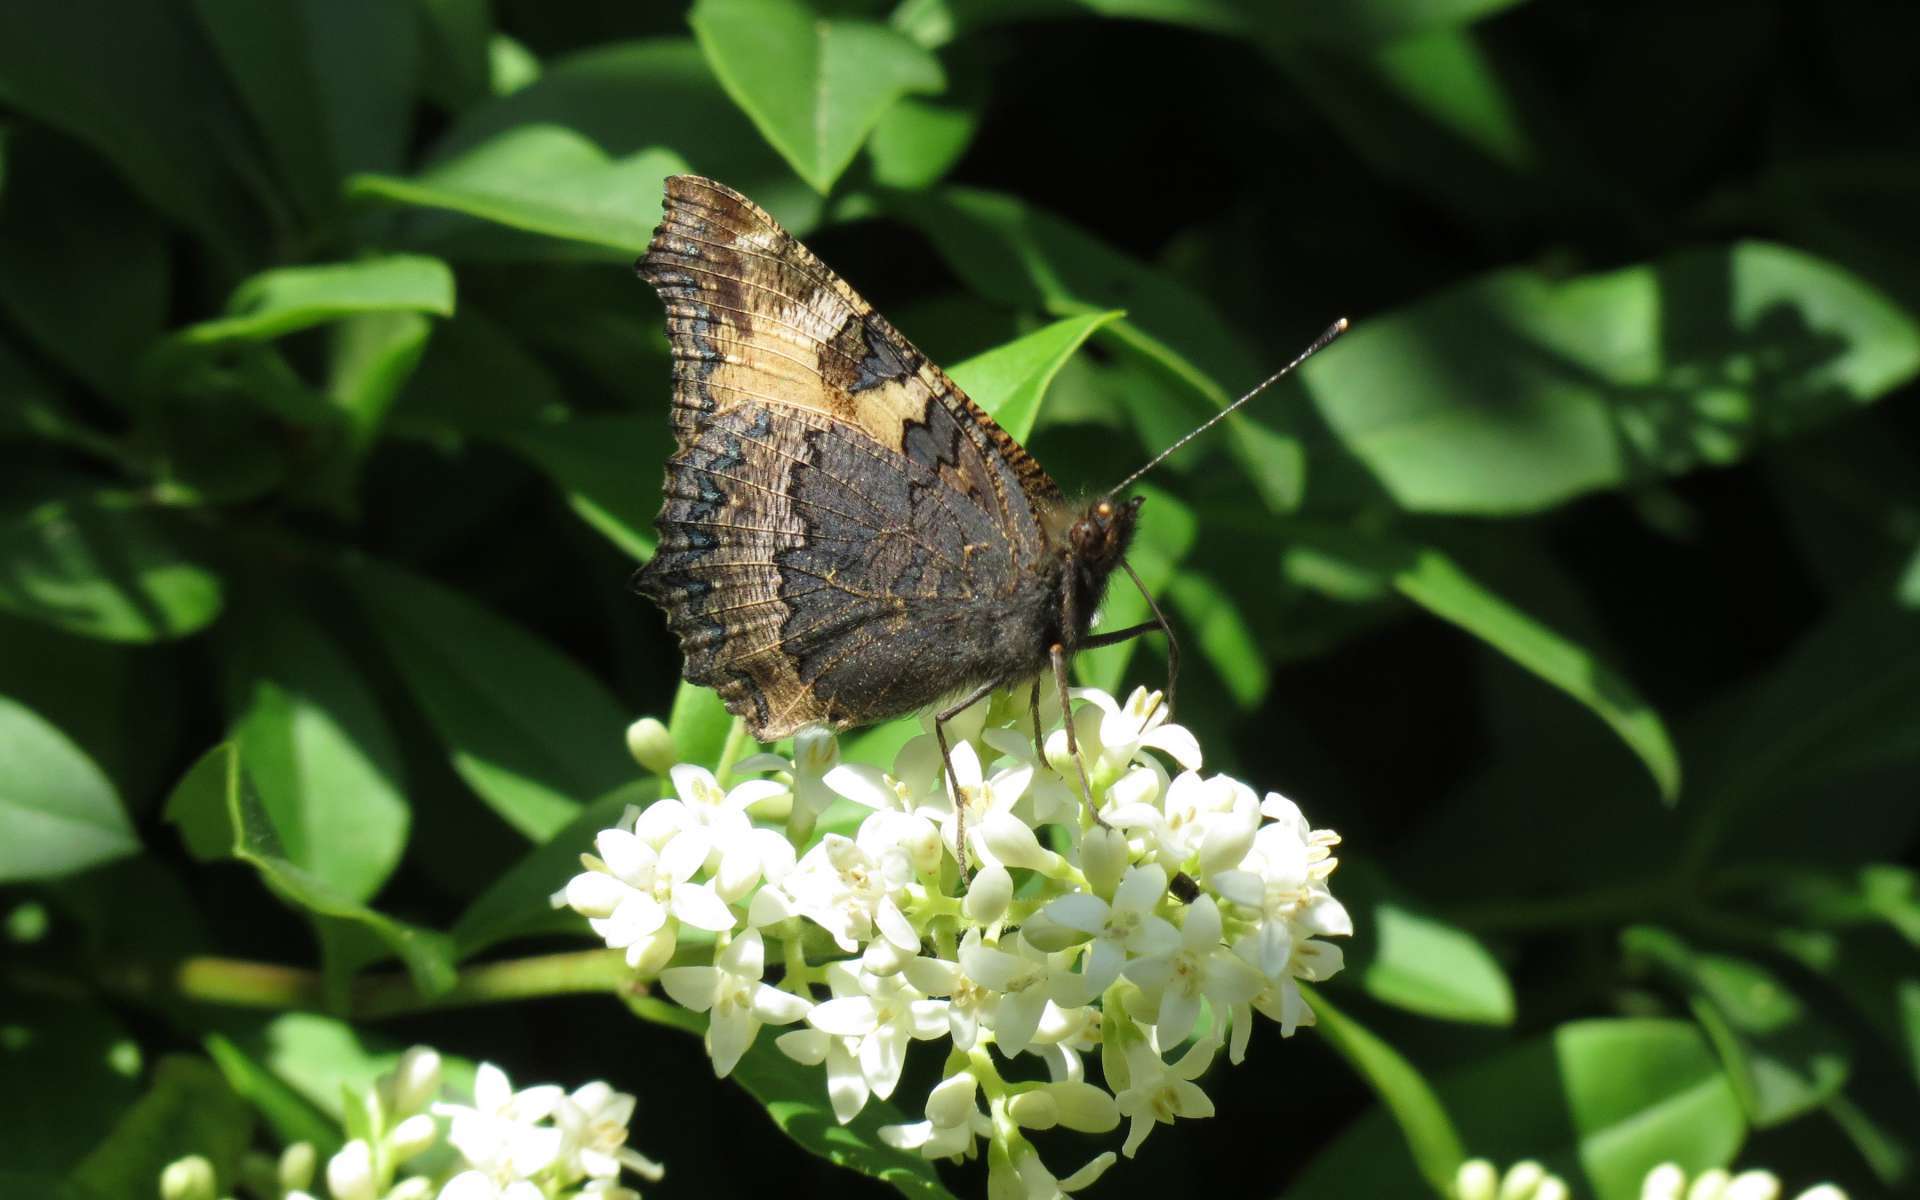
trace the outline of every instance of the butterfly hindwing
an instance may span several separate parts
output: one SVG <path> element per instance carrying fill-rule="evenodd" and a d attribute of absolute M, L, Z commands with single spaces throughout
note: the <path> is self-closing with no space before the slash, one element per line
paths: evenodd
<path fill-rule="evenodd" d="M 668 465 L 659 550 L 637 585 L 663 605 L 686 656 L 687 678 L 713 686 L 763 741 L 816 721 L 843 728 L 922 708 L 957 689 L 1032 665 L 1048 619 L 1050 553 L 1040 514 L 1059 494 L 1031 457 L 848 287 L 750 201 L 711 181 L 685 176 L 669 179 L 666 217 L 639 269 L 667 304 L 674 360 L 674 427 L 680 446 Z M 931 671 L 925 655 L 935 647 L 943 660 Z"/>

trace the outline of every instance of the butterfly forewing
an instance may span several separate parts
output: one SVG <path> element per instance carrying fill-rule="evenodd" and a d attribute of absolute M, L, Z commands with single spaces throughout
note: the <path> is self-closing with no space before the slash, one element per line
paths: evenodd
<path fill-rule="evenodd" d="M 914 711 L 971 684 L 1015 679 L 1042 666 L 1059 578 L 1042 511 L 1060 500 L 1057 489 L 1032 458 L 841 280 L 749 200 L 712 181 L 683 175 L 668 180 L 666 216 L 639 268 L 665 301 L 674 360 L 673 420 L 679 448 L 668 464 L 659 551 L 637 583 L 661 604 L 682 644 L 688 679 L 713 686 L 763 741 L 816 721 L 843 728 Z"/>

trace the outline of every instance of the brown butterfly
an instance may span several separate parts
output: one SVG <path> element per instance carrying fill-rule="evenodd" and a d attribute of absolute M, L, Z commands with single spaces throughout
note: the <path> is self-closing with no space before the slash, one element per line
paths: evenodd
<path fill-rule="evenodd" d="M 815 723 L 840 730 L 936 707 L 935 731 L 952 780 L 945 722 L 994 690 L 1031 680 L 1037 740 L 1039 681 L 1050 669 L 1064 709 L 1072 655 L 1162 629 L 1169 638 L 1169 705 L 1179 658 L 1169 623 L 1149 594 L 1150 621 L 1117 631 L 1090 633 L 1090 622 L 1116 567 L 1147 592 L 1125 560 L 1142 501 L 1112 499 L 1147 468 L 1088 504 L 1072 505 L 1040 465 L 940 370 L 761 208 L 730 188 L 697 175 L 667 179 L 664 218 L 636 269 L 665 302 L 673 360 L 672 418 L 679 448 L 668 461 L 658 550 L 634 584 L 662 607 L 685 655 L 685 678 L 712 688 L 764 743 Z M 958 857 L 965 872 L 964 824 Z"/>

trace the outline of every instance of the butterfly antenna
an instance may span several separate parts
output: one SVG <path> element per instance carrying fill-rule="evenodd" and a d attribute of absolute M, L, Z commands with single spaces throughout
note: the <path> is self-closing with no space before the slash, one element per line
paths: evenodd
<path fill-rule="evenodd" d="M 1341 318 L 1328 327 L 1298 356 L 1236 400 L 1162 451 L 1106 493 L 1108 498 L 1124 490 L 1195 438 L 1202 434 L 1297 368 L 1309 358 L 1335 340 L 1349 328 L 1349 320 Z"/>

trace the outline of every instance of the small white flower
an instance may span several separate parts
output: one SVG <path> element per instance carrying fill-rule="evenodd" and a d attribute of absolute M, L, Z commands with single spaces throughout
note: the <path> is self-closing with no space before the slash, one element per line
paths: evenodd
<path fill-rule="evenodd" d="M 1092 724 L 1093 737 L 1087 737 L 1089 723 L 1077 720 L 1075 732 L 1091 772 L 1113 776 L 1138 759 L 1145 749 L 1161 751 L 1189 770 L 1196 769 L 1203 763 L 1200 748 L 1194 735 L 1182 726 L 1168 723 L 1169 710 L 1162 693 L 1137 687 L 1122 705 L 1099 689 L 1075 689 L 1074 697 L 1087 700 L 1099 711 L 1099 719 Z M 1062 728 L 1047 737 L 1047 758 L 1058 765 L 1063 775 L 1070 775 L 1075 769 L 1067 751 L 1065 732 Z"/>
<path fill-rule="evenodd" d="M 766 888 L 756 897 L 750 913 L 752 924 L 766 925 L 789 916 L 804 916 L 830 933 L 842 951 L 854 954 L 877 931 L 902 949 L 911 952 L 919 947 L 919 935 L 900 908 L 896 895 L 913 879 L 913 865 L 904 847 L 889 847 L 872 854 L 856 840 L 831 833 L 807 852 L 776 888 Z"/>
<path fill-rule="evenodd" d="M 469 1170 L 456 1175 L 445 1184 L 439 1194 L 437 1200 L 545 1200 L 545 1193 L 540 1187 L 526 1180 L 512 1180 L 502 1183 L 483 1171 Z"/>
<path fill-rule="evenodd" d="M 499 1188 L 532 1177 L 556 1161 L 561 1148 L 561 1130 L 540 1124 L 549 1118 L 565 1094 L 557 1085 L 541 1085 L 515 1092 L 506 1074 L 494 1064 L 482 1062 L 476 1070 L 473 1105 L 434 1103 L 432 1112 L 451 1121 L 447 1140 L 469 1164 Z"/>
<path fill-rule="evenodd" d="M 992 1136 L 992 1121 L 977 1104 L 978 1081 L 971 1072 L 962 1071 L 946 1078 L 930 1092 L 926 1106 L 927 1119 L 921 1122 L 881 1127 L 878 1132 L 882 1140 L 897 1149 L 916 1152 L 928 1159 L 961 1157 L 971 1152 L 976 1138 Z"/>
<path fill-rule="evenodd" d="M 1056 1179 L 1046 1167 L 1037 1153 L 1029 1149 L 1015 1164 L 1015 1172 L 1025 1200 L 1063 1200 L 1069 1194 L 1083 1190 L 1099 1179 L 1118 1159 L 1110 1150 L 1102 1153 L 1065 1179 Z"/>
<path fill-rule="evenodd" d="M 563 1176 L 608 1181 L 615 1180 L 623 1168 L 652 1181 L 663 1175 L 661 1166 L 625 1145 L 636 1102 L 635 1097 L 617 1091 L 603 1081 L 588 1082 L 559 1101 L 553 1117 L 563 1136 L 559 1160 Z"/>
<path fill-rule="evenodd" d="M 716 894 L 729 903 L 742 899 L 763 876 L 775 882 L 794 866 L 793 845 L 779 832 L 754 826 L 747 814 L 748 807 L 785 791 L 783 785 L 770 780 L 746 780 L 723 792 L 711 772 L 689 763 L 673 766 L 671 775 L 678 798 L 663 799 L 643 810 L 633 832 L 643 843 L 660 848 L 663 859 L 694 859 L 697 871 L 710 872 Z"/>
<path fill-rule="evenodd" d="M 807 1015 L 808 999 L 764 984 L 764 943 L 758 930 L 748 930 L 718 952 L 713 966 L 668 968 L 659 975 L 662 986 L 674 1000 L 692 1011 L 711 1013 L 705 1041 L 717 1076 L 727 1076 L 756 1038 L 762 1024 L 787 1025 Z"/>
<path fill-rule="evenodd" d="M 595 843 L 600 856 L 582 855 L 587 870 L 569 880 L 565 894 L 569 906 L 590 918 L 589 925 L 615 949 L 628 949 L 628 962 L 637 966 L 639 956 L 666 927 L 670 917 L 701 929 L 720 933 L 732 929 L 738 920 L 709 884 L 691 882 L 705 860 L 710 844 L 675 838 L 663 854 L 631 831 L 613 829 L 600 832 Z"/>
<path fill-rule="evenodd" d="M 1074 893 L 1055 900 L 1042 911 L 1045 917 L 1056 924 L 1093 936 L 1082 971 L 1088 996 L 1098 995 L 1111 985 L 1130 956 L 1153 956 L 1167 953 L 1179 946 L 1179 933 L 1154 911 L 1166 893 L 1168 878 L 1164 868 L 1150 862 L 1130 868 L 1116 889 L 1112 904 L 1088 893 Z"/>
<path fill-rule="evenodd" d="M 1221 943 L 1222 921 L 1213 897 L 1203 894 L 1187 907 L 1178 945 L 1159 954 L 1132 959 L 1124 966 L 1126 976 L 1140 986 L 1147 1002 L 1158 1010 L 1153 1022 L 1161 1045 L 1172 1046 L 1184 1041 L 1195 1025 L 1203 997 L 1220 1013 L 1251 1001 L 1268 982 Z"/>
<path fill-rule="evenodd" d="M 948 1032 L 947 1002 L 931 999 L 900 975 L 880 979 L 864 972 L 856 974 L 838 962 L 829 966 L 828 976 L 836 997 L 815 1005 L 807 1014 L 808 1023 L 821 1032 L 847 1040 L 859 1065 L 860 1072 L 872 1094 L 886 1100 L 891 1095 L 903 1069 L 906 1046 L 911 1039 L 930 1040 Z"/>
<path fill-rule="evenodd" d="M 960 947 L 960 961 L 968 977 L 992 994 L 988 1018 L 996 1043 L 1007 1056 L 1019 1054 L 1029 1047 L 1050 1001 L 1076 1005 L 1083 1002 L 1086 982 L 1070 969 L 1072 955 L 1065 953 L 1047 954 L 1029 946 L 1018 933 L 1007 936 L 998 947 L 971 935 Z"/>
<path fill-rule="evenodd" d="M 989 778 L 984 776 L 981 762 L 971 743 L 962 742 L 952 747 L 953 786 L 965 809 L 968 850 L 972 863 L 999 863 L 984 835 L 989 824 L 1002 814 L 1010 814 L 1033 780 L 1034 768 L 1031 764 L 1019 763 L 1002 769 Z M 957 856 L 958 817 L 942 791 L 941 796 L 922 806 L 921 812 L 938 823 L 944 845 Z"/>
<path fill-rule="evenodd" d="M 1119 1112 L 1130 1119 L 1129 1133 L 1121 1153 L 1131 1158 L 1157 1123 L 1172 1124 L 1176 1118 L 1194 1119 L 1213 1116 L 1214 1104 L 1193 1081 L 1207 1070 L 1217 1044 L 1203 1041 L 1194 1045 L 1176 1064 L 1167 1064 L 1143 1042 L 1128 1042 L 1125 1053 L 1130 1085 L 1115 1096 Z"/>

